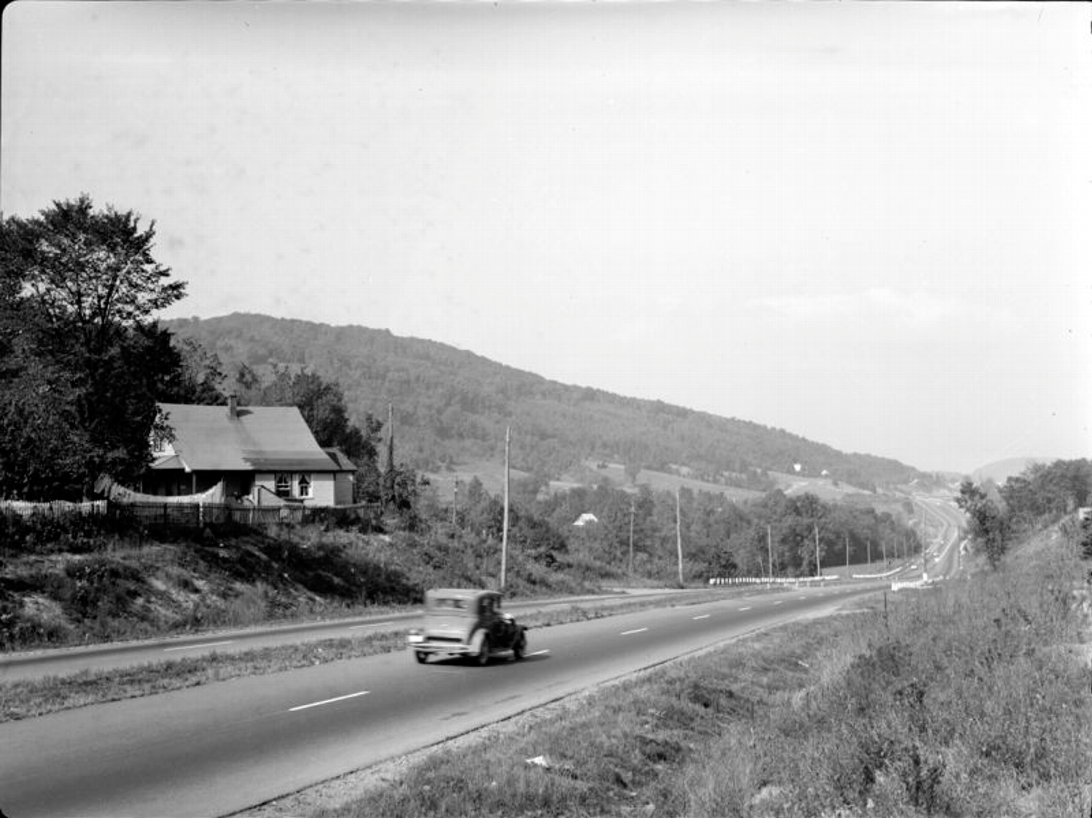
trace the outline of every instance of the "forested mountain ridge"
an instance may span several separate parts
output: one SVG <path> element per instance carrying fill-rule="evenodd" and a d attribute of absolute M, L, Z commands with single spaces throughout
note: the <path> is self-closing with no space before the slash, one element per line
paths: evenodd
<path fill-rule="evenodd" d="M 176 319 L 163 323 L 175 336 L 194 339 L 219 356 L 230 381 L 242 363 L 261 373 L 275 367 L 307 370 L 340 383 L 350 412 L 358 423 L 369 413 L 385 422 L 388 404 L 393 404 L 398 459 L 422 470 L 434 471 L 460 463 L 503 457 L 504 429 L 510 424 L 519 443 L 512 450 L 512 467 L 551 478 L 572 472 L 590 459 L 620 462 L 628 466 L 670 471 L 682 465 L 707 480 L 762 488 L 766 470 L 788 472 L 798 463 L 804 476 L 828 472 L 833 478 L 864 488 L 905 483 L 922 474 L 892 459 L 845 453 L 785 431 L 654 401 L 624 397 L 593 388 L 565 385 L 438 342 L 394 335 L 388 331 L 237 313 L 209 319 Z"/>

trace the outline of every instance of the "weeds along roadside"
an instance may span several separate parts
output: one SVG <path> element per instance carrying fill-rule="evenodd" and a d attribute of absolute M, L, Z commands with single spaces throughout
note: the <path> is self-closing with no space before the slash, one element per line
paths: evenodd
<path fill-rule="evenodd" d="M 1089 567 L 1055 551 L 1010 569 L 922 592 L 891 594 L 868 611 L 786 626 L 649 673 L 544 712 L 520 717 L 509 731 L 456 753 L 436 752 L 380 786 L 365 787 L 354 799 L 327 806 L 279 813 L 337 818 L 424 815 L 538 816 L 542 815 L 829 816 L 1088 816 L 1092 770 L 1092 705 L 1088 666 L 1073 647 L 1090 636 L 1071 608 L 1071 589 L 1082 580 Z"/>

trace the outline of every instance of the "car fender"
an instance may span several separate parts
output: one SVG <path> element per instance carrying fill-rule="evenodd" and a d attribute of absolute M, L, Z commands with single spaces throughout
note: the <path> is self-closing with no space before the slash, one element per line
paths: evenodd
<path fill-rule="evenodd" d="M 484 628 L 477 628 L 471 636 L 468 643 L 472 650 L 472 652 L 476 654 L 480 652 L 482 643 L 487 634 Z"/>

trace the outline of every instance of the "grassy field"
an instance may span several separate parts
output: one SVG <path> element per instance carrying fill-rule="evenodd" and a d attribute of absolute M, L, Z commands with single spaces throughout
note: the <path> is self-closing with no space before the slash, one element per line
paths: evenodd
<path fill-rule="evenodd" d="M 252 816 L 305 815 L 333 818 L 420 816 L 710 816 L 850 818 L 854 816 L 1040 816 L 1085 818 L 1092 802 L 1092 697 L 1089 686 L 1089 623 L 1073 603 L 1089 572 L 1064 542 L 1057 540 L 1011 561 L 1008 568 L 924 591 L 879 595 L 868 609 L 776 629 L 510 722 L 505 729 L 487 731 L 484 740 L 426 754 L 416 762 L 342 781 L 248 813 Z"/>

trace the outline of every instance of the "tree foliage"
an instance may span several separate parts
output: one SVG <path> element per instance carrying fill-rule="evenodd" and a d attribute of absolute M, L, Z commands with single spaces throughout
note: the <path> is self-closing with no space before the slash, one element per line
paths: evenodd
<path fill-rule="evenodd" d="M 0 495 L 32 499 L 68 499 L 87 495 L 99 474 L 107 474 L 122 482 L 136 482 L 149 460 L 148 436 L 156 421 L 156 404 L 178 373 L 179 357 L 172 347 L 170 333 L 156 325 L 153 313 L 184 297 L 185 282 L 169 281 L 170 271 L 153 260 L 154 224 L 141 230 L 139 217 L 130 211 L 95 210 L 88 195 L 57 202 L 34 218 L 9 217 L 0 221 L 0 411 Z"/>
<path fill-rule="evenodd" d="M 56 201 L 35 219 L 10 218 L 4 228 L 18 234 L 13 243 L 23 293 L 32 301 L 50 328 L 74 334 L 82 346 L 94 354 L 102 354 L 130 329 L 145 324 L 152 314 L 180 300 L 185 294 L 185 281 L 170 281 L 170 270 L 157 263 L 152 255 L 155 234 L 154 221 L 141 231 L 138 216 L 131 211 L 121 212 L 108 205 L 103 211 L 96 211 L 89 196 L 83 193 L 75 200 Z"/>
<path fill-rule="evenodd" d="M 791 470 L 793 463 L 804 463 L 804 474 L 819 475 L 824 469 L 843 483 L 865 488 L 929 477 L 890 459 L 841 452 L 787 432 L 738 419 L 723 418 L 660 402 L 628 398 L 593 389 L 565 385 L 491 362 L 471 353 L 426 340 L 397 337 L 386 331 L 355 327 L 333 327 L 309 322 L 239 314 L 208 320 L 180 320 L 170 325 L 180 335 L 197 339 L 228 363 L 243 362 L 254 370 L 274 366 L 303 367 L 341 385 L 351 414 L 359 418 L 370 412 L 381 417 L 390 402 L 399 409 L 398 456 L 419 470 L 437 470 L 445 464 L 501 458 L 505 428 L 518 418 L 521 442 L 513 457 L 512 468 L 558 477 L 591 459 L 629 464 L 632 473 L 637 467 L 665 472 L 670 464 L 684 463 L 694 468 L 694 476 L 710 482 L 767 491 L 775 485 L 766 472 Z"/>
<path fill-rule="evenodd" d="M 1008 548 L 1010 536 L 1010 527 L 1009 522 L 1001 507 L 977 484 L 966 478 L 960 485 L 960 493 L 956 500 L 957 505 L 968 515 L 970 535 L 977 547 L 981 548 L 991 566 L 997 568 Z"/>
<path fill-rule="evenodd" d="M 1088 506 L 1092 497 L 1092 461 L 1085 459 L 1071 460 L 1058 460 L 1051 463 L 1037 463 L 1030 466 L 1020 475 L 1009 478 L 999 492 L 1013 523 L 1019 527 L 1028 527 L 1044 520 L 1055 519 L 1078 508 Z"/>
<path fill-rule="evenodd" d="M 169 354 L 176 360 L 171 373 L 164 386 L 161 398 L 162 402 L 202 405 L 219 405 L 224 401 L 223 383 L 226 379 L 219 356 L 209 351 L 196 341 L 188 338 L 172 338 Z"/>
<path fill-rule="evenodd" d="M 378 436 L 383 425 L 369 414 L 364 418 L 363 429 L 350 421 L 342 389 L 336 382 L 328 381 L 316 374 L 305 371 L 291 373 L 285 368 L 274 368 L 272 380 L 264 381 L 252 370 L 244 365 L 240 369 L 236 382 L 239 405 L 296 406 L 321 447 L 338 447 L 354 462 L 375 462 L 377 455 Z"/>

